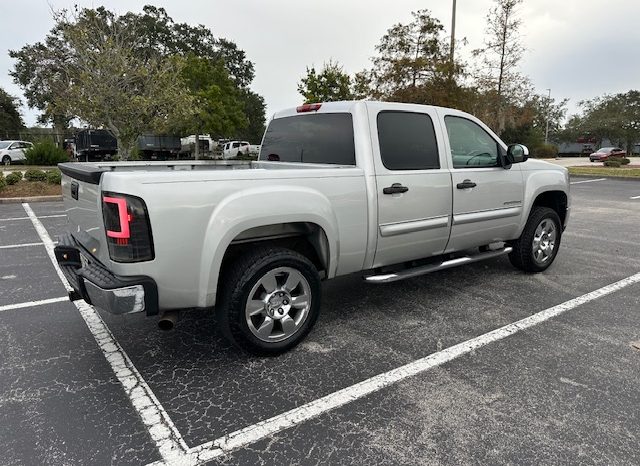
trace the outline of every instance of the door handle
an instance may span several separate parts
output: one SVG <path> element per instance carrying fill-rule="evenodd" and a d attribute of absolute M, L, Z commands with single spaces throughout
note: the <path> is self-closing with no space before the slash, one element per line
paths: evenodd
<path fill-rule="evenodd" d="M 465 179 L 462 183 L 458 183 L 457 185 L 457 189 L 465 189 L 472 188 L 477 186 L 476 183 L 472 182 L 468 179 Z"/>
<path fill-rule="evenodd" d="M 392 186 L 383 188 L 383 193 L 386 194 L 390 194 L 403 193 L 407 192 L 409 188 L 401 185 L 400 183 L 393 183 Z"/>

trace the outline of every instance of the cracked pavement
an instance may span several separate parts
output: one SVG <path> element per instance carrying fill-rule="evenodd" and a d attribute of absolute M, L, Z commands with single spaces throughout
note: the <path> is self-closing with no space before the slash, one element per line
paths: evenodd
<path fill-rule="evenodd" d="M 640 193 L 638 181 L 608 180 L 572 186 L 573 203 L 570 222 L 555 263 L 545 274 L 525 275 L 512 268 L 505 257 L 383 286 L 367 285 L 356 275 L 325 282 L 322 315 L 306 342 L 279 358 L 257 358 L 238 352 L 216 334 L 214 315 L 206 311 L 185 312 L 174 332 L 159 333 L 155 319 L 138 315 L 118 316 L 99 314 L 168 415 L 188 446 L 193 448 L 385 372 L 640 272 L 640 201 L 629 198 Z M 223 464 L 419 464 L 510 463 L 638 464 L 640 437 L 640 352 L 630 344 L 640 339 L 640 284 L 635 284 L 531 328 L 213 460 Z M 0 312 L 0 441 L 2 464 L 144 464 L 162 459 L 150 433 L 76 307 L 67 301 Z M 0 249 L 0 306 L 63 296 L 65 291 L 42 246 Z M 0 246 L 36 242 L 40 240 L 29 220 L 1 220 L 26 216 L 20 204 L 0 205 Z M 63 213 L 62 203 L 35 203 L 30 205 L 38 217 Z M 65 217 L 40 219 L 52 238 L 66 230 Z"/>

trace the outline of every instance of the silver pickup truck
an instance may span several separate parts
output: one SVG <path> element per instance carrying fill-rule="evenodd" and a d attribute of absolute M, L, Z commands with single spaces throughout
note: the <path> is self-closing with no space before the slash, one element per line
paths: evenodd
<path fill-rule="evenodd" d="M 507 146 L 485 125 L 471 115 L 452 109 L 409 104 L 361 101 L 312 104 L 278 112 L 269 123 L 257 162 L 205 161 L 98 163 L 61 163 L 63 195 L 71 231 L 59 239 L 56 258 L 75 290 L 71 296 L 113 313 L 143 312 L 160 316 L 160 328 L 172 328 L 179 310 L 189 308 L 215 308 L 220 332 L 237 345 L 256 354 L 276 354 L 290 349 L 308 334 L 321 310 L 321 280 L 362 271 L 366 283 L 382 284 L 508 253 L 511 264 L 527 272 L 543 272 L 555 259 L 569 214 L 569 182 L 567 169 L 537 160 L 528 160 L 528 150 L 522 145 Z"/>

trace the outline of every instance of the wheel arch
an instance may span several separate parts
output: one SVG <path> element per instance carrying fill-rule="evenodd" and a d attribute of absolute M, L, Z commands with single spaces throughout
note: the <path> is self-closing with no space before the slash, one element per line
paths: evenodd
<path fill-rule="evenodd" d="M 256 188 L 235 193 L 222 201 L 214 210 L 209 221 L 202 248 L 198 302 L 201 307 L 209 307 L 215 304 L 218 289 L 220 274 L 224 264 L 242 251 L 261 243 L 283 245 L 308 257 L 324 274 L 328 278 L 335 276 L 338 263 L 339 244 L 338 237 L 338 224 L 329 199 L 318 191 L 302 187 L 283 186 Z"/>

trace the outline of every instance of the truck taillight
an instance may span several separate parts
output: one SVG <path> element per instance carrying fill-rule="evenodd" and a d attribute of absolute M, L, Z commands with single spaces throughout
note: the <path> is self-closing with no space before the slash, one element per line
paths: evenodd
<path fill-rule="evenodd" d="M 296 108 L 297 113 L 304 113 L 308 112 L 317 111 L 321 108 L 322 103 L 313 103 L 311 104 L 304 104 Z"/>
<path fill-rule="evenodd" d="M 150 225 L 146 206 L 143 200 L 134 196 L 116 193 L 103 192 L 102 201 L 103 216 L 110 258 L 117 262 L 136 262 L 152 260 L 154 256 L 153 244 Z"/>

